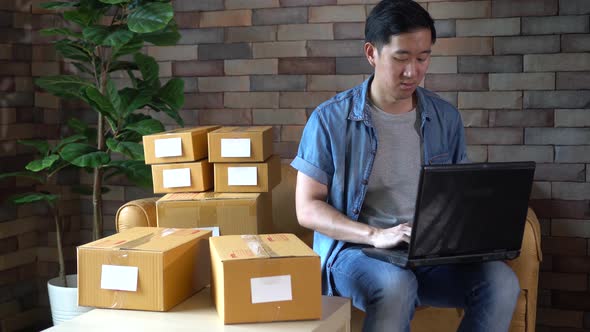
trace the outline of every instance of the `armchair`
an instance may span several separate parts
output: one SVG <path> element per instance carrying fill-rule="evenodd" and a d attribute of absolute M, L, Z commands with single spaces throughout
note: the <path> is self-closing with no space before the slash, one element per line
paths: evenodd
<path fill-rule="evenodd" d="M 531 332 L 535 330 L 538 278 L 540 262 L 542 258 L 540 243 L 541 236 L 539 222 L 533 210 L 529 207 L 520 255 L 517 259 L 506 262 L 515 272 L 520 282 L 521 291 L 511 325 L 510 332 Z M 283 232 L 294 233 L 311 246 L 313 239 L 313 232 L 299 226 L 295 212 L 295 195 L 296 171 L 287 164 L 282 164 L 282 181 L 273 191 L 273 220 L 275 232 Z M 450 308 L 446 309 L 427 307 L 419 307 L 412 322 L 412 331 L 422 332 L 441 331 L 455 331 L 462 316 L 462 311 Z M 146 198 L 128 202 L 119 209 L 116 216 L 116 223 L 117 231 L 138 226 L 156 226 L 156 220 L 155 201 L 159 198 Z M 359 310 L 353 309 L 352 318 L 352 331 L 361 331 L 363 313 Z"/>

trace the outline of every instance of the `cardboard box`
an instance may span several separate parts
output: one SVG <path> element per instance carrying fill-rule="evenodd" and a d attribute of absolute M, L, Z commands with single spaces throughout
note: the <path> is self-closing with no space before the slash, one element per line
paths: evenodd
<path fill-rule="evenodd" d="M 209 162 L 264 162 L 272 153 L 273 143 L 272 130 L 272 126 L 253 126 L 249 127 L 223 127 L 209 133 Z"/>
<path fill-rule="evenodd" d="M 269 234 L 267 235 L 235 235 L 215 237 L 210 238 L 210 245 L 212 269 L 212 296 L 219 316 L 225 324 L 238 323 L 315 319 L 321 319 L 321 290 L 320 257 L 293 234 Z"/>
<path fill-rule="evenodd" d="M 213 188 L 213 164 L 209 163 L 206 158 L 197 162 L 168 164 L 157 164 L 152 166 L 153 189 L 155 193 L 188 192 L 199 192 L 206 191 Z"/>
<path fill-rule="evenodd" d="M 274 187 L 280 183 L 281 179 L 281 163 L 279 155 L 272 155 L 266 162 L 260 163 L 214 163 L 214 190 L 217 192 L 270 192 Z"/>
<path fill-rule="evenodd" d="M 156 134 L 143 136 L 144 155 L 146 164 L 171 163 L 196 161 L 207 157 L 208 150 L 207 133 L 216 129 L 220 128 L 220 126 L 199 126 L 201 127 L 183 128 Z"/>
<path fill-rule="evenodd" d="M 272 195 L 268 193 L 221 193 L 208 192 L 204 193 L 187 193 L 167 194 L 156 202 L 157 219 L 158 227 L 199 228 L 212 228 L 215 235 L 251 234 L 272 233 Z"/>
<path fill-rule="evenodd" d="M 135 227 L 96 241 L 77 247 L 78 271 L 78 305 L 108 308 L 165 311 L 170 309 L 210 283 L 210 257 L 207 239 L 212 235 L 210 231 L 187 229 L 167 229 L 151 227 Z"/>

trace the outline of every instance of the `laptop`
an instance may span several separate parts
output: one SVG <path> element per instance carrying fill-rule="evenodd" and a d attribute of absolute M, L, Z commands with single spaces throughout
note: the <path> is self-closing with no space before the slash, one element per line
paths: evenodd
<path fill-rule="evenodd" d="M 505 260 L 517 258 L 520 251 L 535 168 L 535 162 L 503 162 L 499 163 L 481 163 L 442 165 L 423 165 L 420 171 L 419 185 L 410 243 L 393 249 L 363 248 L 362 251 L 368 256 L 408 268 L 430 265 L 479 262 L 491 260 Z"/>

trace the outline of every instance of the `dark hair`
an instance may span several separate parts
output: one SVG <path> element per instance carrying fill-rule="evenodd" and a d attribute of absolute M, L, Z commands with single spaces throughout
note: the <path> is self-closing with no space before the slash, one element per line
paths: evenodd
<path fill-rule="evenodd" d="M 365 42 L 371 43 L 379 50 L 390 41 L 390 37 L 396 35 L 407 32 L 412 32 L 419 29 L 425 28 L 431 30 L 432 43 L 434 44 L 436 40 L 436 32 L 433 20 L 428 12 L 424 8 L 414 1 L 410 0 L 381 0 L 373 9 L 367 18 L 365 28 Z"/>

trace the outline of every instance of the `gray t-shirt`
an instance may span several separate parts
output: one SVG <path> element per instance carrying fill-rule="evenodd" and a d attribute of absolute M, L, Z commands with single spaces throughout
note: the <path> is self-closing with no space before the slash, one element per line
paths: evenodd
<path fill-rule="evenodd" d="M 421 141 L 419 132 L 420 120 L 416 110 L 401 114 L 391 114 L 385 112 L 369 102 L 367 102 L 378 139 L 378 147 L 368 185 L 367 193 L 360 213 L 359 220 L 379 228 L 387 228 L 413 220 L 421 160 Z"/>

